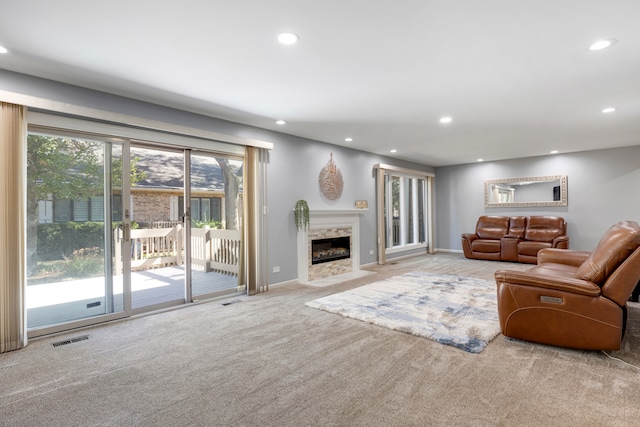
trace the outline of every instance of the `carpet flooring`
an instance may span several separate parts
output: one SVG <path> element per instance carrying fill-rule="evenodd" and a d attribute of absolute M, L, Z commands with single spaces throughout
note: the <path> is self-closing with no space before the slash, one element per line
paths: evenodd
<path fill-rule="evenodd" d="M 633 366 L 597 352 L 569 350 L 509 340 L 499 335 L 480 354 L 471 354 L 452 347 L 304 306 L 309 301 L 412 271 L 449 274 L 492 280 L 494 270 L 503 268 L 526 269 L 524 265 L 464 259 L 463 255 L 439 253 L 393 261 L 385 266 L 365 267 L 376 273 L 361 279 L 321 288 L 295 284 L 272 287 L 270 291 L 253 297 L 237 297 L 226 301 L 214 301 L 31 341 L 26 349 L 0 355 L 0 426 L 481 426 L 635 426 L 640 421 L 640 372 Z M 632 304 L 622 350 L 610 354 L 640 367 L 640 308 Z M 55 348 L 52 343 L 86 334 L 89 338 Z"/>

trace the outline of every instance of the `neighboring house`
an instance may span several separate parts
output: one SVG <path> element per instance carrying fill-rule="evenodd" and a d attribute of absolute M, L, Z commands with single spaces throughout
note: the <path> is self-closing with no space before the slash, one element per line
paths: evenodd
<path fill-rule="evenodd" d="M 184 210 L 183 170 L 181 157 L 162 152 L 155 152 L 151 155 L 138 153 L 136 167 L 145 174 L 145 179 L 133 185 L 131 191 L 132 218 L 141 225 L 167 221 L 179 221 Z M 193 161 L 191 179 L 191 217 L 193 221 L 222 221 L 225 203 L 224 194 L 224 181 L 220 167 L 214 158 L 198 157 L 197 161 Z M 39 201 L 39 223 L 103 221 L 103 194 L 84 199 L 54 199 Z M 122 217 L 120 194 L 113 194 L 113 221 L 121 221 Z M 237 174 L 242 173 L 241 165 Z"/>

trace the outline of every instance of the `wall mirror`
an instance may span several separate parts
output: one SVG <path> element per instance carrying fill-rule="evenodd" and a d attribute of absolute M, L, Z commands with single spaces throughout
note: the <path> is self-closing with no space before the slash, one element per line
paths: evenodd
<path fill-rule="evenodd" d="M 567 175 L 555 175 L 553 176 L 548 176 L 486 180 L 484 186 L 484 193 L 485 207 L 542 207 L 567 206 Z"/>

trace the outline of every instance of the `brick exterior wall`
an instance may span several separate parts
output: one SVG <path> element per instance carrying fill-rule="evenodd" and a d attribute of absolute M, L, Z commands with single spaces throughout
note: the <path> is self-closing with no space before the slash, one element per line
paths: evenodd
<path fill-rule="evenodd" d="M 132 200 L 133 220 L 139 223 L 142 222 L 147 223 L 161 221 L 171 221 L 171 196 L 179 197 L 183 196 L 183 192 L 179 190 L 167 191 L 160 190 L 152 191 L 137 191 L 134 187 L 131 192 L 132 196 Z M 193 191 L 191 197 L 203 197 L 210 198 L 215 197 L 224 198 L 224 193 L 201 191 Z M 224 216 L 224 211 L 221 215 Z M 177 220 L 177 217 L 172 220 Z"/>
<path fill-rule="evenodd" d="M 132 192 L 132 199 L 133 219 L 137 222 L 170 221 L 170 204 L 171 196 L 178 196 L 178 194 L 173 194 L 169 192 Z"/>

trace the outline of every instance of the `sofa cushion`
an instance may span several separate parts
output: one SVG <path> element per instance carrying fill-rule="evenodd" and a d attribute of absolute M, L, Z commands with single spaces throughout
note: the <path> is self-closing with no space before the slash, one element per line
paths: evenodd
<path fill-rule="evenodd" d="M 527 255 L 536 257 L 539 251 L 542 249 L 551 247 L 551 243 L 546 242 L 532 241 L 522 241 L 518 243 L 518 254 L 523 255 Z"/>
<path fill-rule="evenodd" d="M 551 216 L 532 216 L 527 218 L 527 226 L 525 232 L 525 240 L 530 241 L 547 242 L 551 243 L 557 237 L 566 234 L 566 226 L 563 218 Z"/>
<path fill-rule="evenodd" d="M 501 244 L 500 240 L 494 240 L 476 239 L 471 244 L 471 248 L 473 252 L 496 253 L 500 253 L 501 249 Z"/>
<path fill-rule="evenodd" d="M 479 239 L 496 239 L 498 240 L 508 233 L 509 221 L 509 217 L 503 216 L 481 216 L 478 221 L 476 227 L 476 233 Z"/>
<path fill-rule="evenodd" d="M 601 286 L 609 276 L 640 244 L 640 227 L 633 221 L 622 221 L 609 228 L 595 249 L 578 269 L 576 272 L 576 278 L 593 282 Z"/>

